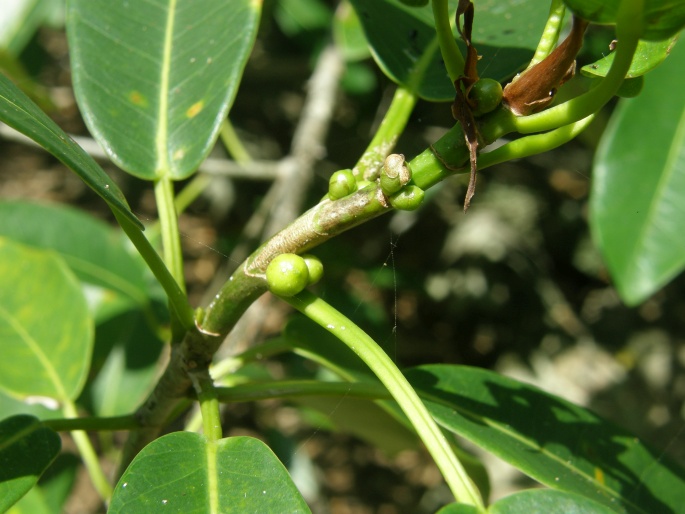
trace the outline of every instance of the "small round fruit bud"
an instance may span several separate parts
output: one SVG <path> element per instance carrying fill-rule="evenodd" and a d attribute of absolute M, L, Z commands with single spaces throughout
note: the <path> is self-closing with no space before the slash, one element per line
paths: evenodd
<path fill-rule="evenodd" d="M 303 258 L 295 254 L 282 254 L 275 257 L 267 266 L 266 275 L 267 284 L 270 291 L 275 294 L 281 296 L 294 296 L 303 290 L 309 284 L 309 269 Z"/>
<path fill-rule="evenodd" d="M 302 256 L 308 269 L 309 274 L 309 278 L 308 285 L 312 285 L 318 282 L 322 278 L 324 269 L 321 260 L 317 257 L 313 255 L 309 254 L 302 255 Z"/>
<path fill-rule="evenodd" d="M 356 191 L 357 187 L 356 180 L 352 171 L 348 169 L 340 170 L 333 173 L 329 181 L 329 197 L 334 200 L 342 198 Z"/>
<path fill-rule="evenodd" d="M 468 100 L 473 109 L 474 116 L 480 116 L 493 111 L 499 106 L 502 101 L 503 92 L 501 84 L 496 80 L 488 78 L 483 78 L 474 83 L 469 93 Z"/>

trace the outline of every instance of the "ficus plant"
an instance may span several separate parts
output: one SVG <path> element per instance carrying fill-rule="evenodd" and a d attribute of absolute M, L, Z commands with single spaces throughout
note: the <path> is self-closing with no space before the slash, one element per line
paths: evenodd
<path fill-rule="evenodd" d="M 481 368 L 433 363 L 403 370 L 356 321 L 317 295 L 317 282 L 325 283 L 325 259 L 316 258 L 317 247 L 344 232 L 389 212 L 420 209 L 435 186 L 465 174 L 471 178 L 463 206 L 478 203 L 477 174 L 495 165 L 552 150 L 578 136 L 616 95 L 638 96 L 617 106 L 606 129 L 594 163 L 589 222 L 596 242 L 623 302 L 637 306 L 685 267 L 685 241 L 678 225 L 685 207 L 672 192 L 684 190 L 685 169 L 685 53 L 675 42 L 685 22 L 685 3 L 669 0 L 570 0 L 499 2 L 451 0 L 348 0 L 328 27 L 333 42 L 318 57 L 371 52 L 381 71 L 397 84 L 395 93 L 365 151 L 330 176 L 328 193 L 251 251 L 203 305 L 191 305 L 184 277 L 179 212 L 209 184 L 200 170 L 218 137 L 247 174 L 260 163 L 249 160 L 227 119 L 258 32 L 262 7 L 260 0 L 162 0 L 157 2 L 68 0 L 66 26 L 75 98 L 89 131 L 118 168 L 153 185 L 159 222 L 146 230 L 114 179 L 9 78 L 0 75 L 0 119 L 44 148 L 77 174 L 110 208 L 119 229 L 72 209 L 21 202 L 0 202 L 0 349 L 0 386 L 4 418 L 0 423 L 0 511 L 52 512 L 40 476 L 54 471 L 61 446 L 60 432 L 70 432 L 90 479 L 110 512 L 310 512 L 287 469 L 267 444 L 250 436 L 227 437 L 221 405 L 266 399 L 341 398 L 367 401 L 383 424 L 384 435 L 402 431 L 418 438 L 433 459 L 453 497 L 442 513 L 619 512 L 641 513 L 684 512 L 685 472 L 629 433 L 581 407 L 532 386 Z M 225 340 L 265 292 L 297 311 L 277 338 L 259 342 L 238 354 L 220 350 Z M 461 447 L 464 440 L 510 463 L 541 485 L 489 503 L 481 465 Z M 442 103 L 454 125 L 414 156 L 396 145 L 418 100 Z M 576 58 L 589 26 L 613 27 L 616 41 L 603 59 L 576 70 Z M 294 353 L 326 372 L 317 379 L 255 373 L 256 364 Z M 113 354 L 94 368 L 95 334 L 125 341 L 126 353 Z M 317 157 L 304 152 L 277 181 L 299 181 L 298 170 Z M 583 87 L 563 93 L 572 76 L 584 76 Z M 126 434 L 122 449 L 111 445 L 113 432 Z M 125 374 L 126 359 L 139 359 L 138 369 Z M 188 179 L 188 187 L 176 196 L 174 182 Z M 102 456 L 87 433 L 101 435 Z M 295 133 L 293 147 L 308 147 Z M 275 197 L 273 209 L 291 198 Z M 153 365 L 160 354 L 163 372 Z"/>

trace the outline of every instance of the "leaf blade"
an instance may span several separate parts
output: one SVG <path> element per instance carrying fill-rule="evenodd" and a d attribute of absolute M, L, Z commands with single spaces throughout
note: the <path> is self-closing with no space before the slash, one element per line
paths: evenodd
<path fill-rule="evenodd" d="M 80 284 L 63 261 L 52 252 L 35 250 L 0 237 L 0 266 L 2 281 L 0 289 L 0 346 L 3 357 L 0 361 L 0 388 L 18 397 L 37 396 L 51 398 L 64 402 L 75 399 L 83 388 L 89 366 L 93 340 L 93 324 Z"/>
<path fill-rule="evenodd" d="M 285 468 L 265 444 L 255 439 L 247 437 L 235 437 L 222 439 L 215 443 L 209 442 L 204 436 L 187 432 L 176 432 L 157 439 L 143 449 L 136 457 L 121 478 L 114 492 L 109 512 L 144 513 L 163 509 L 168 512 L 189 514 L 210 512 L 210 504 L 216 503 L 217 511 L 228 513 L 253 512 L 280 512 L 307 513 L 309 509 L 290 479 Z M 208 453 L 215 453 L 216 460 L 214 469 L 208 463 L 211 458 Z"/>
<path fill-rule="evenodd" d="M 676 511 L 685 503 L 685 472 L 643 444 L 632 435 L 610 424 L 589 411 L 531 386 L 486 370 L 463 366 L 427 365 L 408 370 L 406 376 L 422 397 L 438 423 L 515 466 L 528 475 L 551 488 L 581 495 L 617 511 L 645 514 Z"/>
<path fill-rule="evenodd" d="M 117 186 L 95 161 L 61 129 L 34 103 L 4 75 L 0 74 L 0 120 L 35 141 L 80 176 L 85 183 L 107 202 L 109 206 L 133 222 L 137 228 L 142 228 L 142 224 L 131 211 L 123 194 Z"/>
<path fill-rule="evenodd" d="M 116 164 L 138 177 L 152 180 L 168 174 L 175 179 L 185 178 L 192 174 L 209 151 L 235 97 L 239 80 L 256 35 L 261 3 L 248 0 L 217 2 L 210 0 L 167 0 L 160 2 L 110 2 L 106 0 L 74 0 L 70 5 L 67 25 L 72 57 L 75 93 L 88 127 Z M 102 66 L 102 55 L 108 55 L 111 61 Z"/>
<path fill-rule="evenodd" d="M 644 2 L 643 13 L 644 32 L 642 38 L 650 40 L 662 40 L 674 36 L 685 26 L 685 4 L 679 0 L 648 0 Z M 584 19 L 594 23 L 605 24 L 615 24 L 621 0 L 564 0 L 565 4 L 575 13 Z"/>
<path fill-rule="evenodd" d="M 665 86 L 674 91 L 685 88 L 685 50 L 677 45 L 666 62 L 645 78 L 645 86 L 639 97 L 622 101 L 601 142 L 594 163 L 592 189 L 590 203 L 590 225 L 593 236 L 604 258 L 621 297 L 629 305 L 637 305 L 666 283 L 685 267 L 685 236 L 680 229 L 678 221 L 685 215 L 685 99 L 680 95 L 665 95 Z"/>
<path fill-rule="evenodd" d="M 361 0 L 350 0 L 360 19 L 375 60 L 384 73 L 394 81 L 408 87 L 424 99 L 432 101 L 452 101 L 455 94 L 454 86 L 449 79 L 437 44 L 432 11 L 429 5 L 421 8 L 404 6 L 399 0 L 379 0 L 372 2 Z M 547 18 L 547 12 L 534 0 L 522 0 L 515 3 L 492 0 L 481 0 L 476 5 L 473 38 L 474 45 L 482 57 L 478 65 L 480 75 L 503 81 L 525 66 L 533 55 Z M 449 0 L 449 12 L 456 12 L 458 0 Z M 463 54 L 465 46 L 458 40 Z"/>
<path fill-rule="evenodd" d="M 0 466 L 0 511 L 5 512 L 31 489 L 37 482 L 40 476 L 57 456 L 61 447 L 61 442 L 57 433 L 45 427 L 35 417 L 24 415 L 18 415 L 0 421 L 0 462 L 12 464 Z"/>

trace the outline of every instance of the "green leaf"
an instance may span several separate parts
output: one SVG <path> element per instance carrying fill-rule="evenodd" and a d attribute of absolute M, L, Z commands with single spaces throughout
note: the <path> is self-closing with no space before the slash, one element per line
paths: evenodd
<path fill-rule="evenodd" d="M 192 174 L 211 149 L 235 96 L 241 75 L 254 41 L 258 25 L 261 3 L 250 0 L 165 0 L 156 2 L 93 0 L 73 0 L 69 5 L 67 25 L 75 93 L 89 129 L 117 165 L 140 178 L 154 179 L 164 176 L 182 180 Z"/>
<path fill-rule="evenodd" d="M 438 423 L 508 462 L 541 483 L 557 490 L 575 493 L 605 505 L 618 512 L 648 514 L 679 511 L 685 503 L 685 471 L 670 463 L 662 454 L 647 447 L 632 435 L 616 427 L 587 410 L 538 389 L 486 370 L 461 366 L 429 365 L 407 370 L 406 376 L 419 393 Z"/>
<path fill-rule="evenodd" d="M 78 396 L 86 379 L 93 341 L 93 323 L 79 282 L 63 261 L 53 252 L 35 250 L 0 237 L 0 355 L 0 388 L 16 397 L 41 396 L 63 401 L 72 400 Z"/>
<path fill-rule="evenodd" d="M 222 439 L 212 444 L 203 435 L 187 432 L 176 432 L 159 438 L 147 446 L 138 454 L 117 484 L 109 510 L 110 514 L 121 513 L 131 514 L 157 512 L 188 514 L 202 514 L 207 512 L 238 513 L 251 512 L 268 513 L 272 512 L 305 513 L 310 511 L 292 482 L 286 470 L 267 446 L 259 440 L 247 437 L 235 437 Z"/>
<path fill-rule="evenodd" d="M 61 441 L 59 435 L 54 431 L 43 426 L 37 419 L 30 416 L 21 415 L 5 419 L 0 422 L 0 512 L 4 512 L 14 504 L 34 486 L 40 476 L 55 458 L 61 449 Z"/>
<path fill-rule="evenodd" d="M 397 0 L 350 0 L 360 19 L 373 54 L 380 68 L 393 80 L 408 87 L 424 99 L 435 101 L 453 100 L 455 94 L 453 85 L 449 79 L 436 41 L 433 14 L 430 5 L 420 8 L 406 6 Z M 547 19 L 548 8 L 541 8 L 539 0 L 522 0 L 515 2 L 503 2 L 496 0 L 481 0 L 475 3 L 475 17 L 473 31 L 473 42 L 481 58 L 478 64 L 479 74 L 502 82 L 527 65 L 534 52 Z M 456 12 L 458 0 L 449 0 L 450 13 Z M 466 48 L 460 43 L 463 55 Z"/>
<path fill-rule="evenodd" d="M 35 141 L 81 177 L 83 181 L 107 202 L 110 207 L 132 221 L 136 227 L 142 228 L 142 224 L 131 211 L 122 193 L 116 185 L 95 161 L 63 131 L 37 106 L 5 76 L 0 74 L 0 120 Z"/>
<path fill-rule="evenodd" d="M 685 3 L 680 0 L 644 0 L 644 16 L 645 30 L 641 38 L 658 41 L 671 37 L 678 33 L 685 25 Z M 616 24 L 618 8 L 622 0 L 564 0 L 565 4 L 576 14 L 589 21 L 600 24 Z"/>
<path fill-rule="evenodd" d="M 102 308 L 102 303 L 112 303 L 122 296 L 129 302 L 119 302 L 118 310 L 133 306 L 143 307 L 149 304 L 148 284 L 145 276 L 146 267 L 140 256 L 127 251 L 127 242 L 120 233 L 105 223 L 80 211 L 62 205 L 46 205 L 17 201 L 0 203 L 0 235 L 36 248 L 51 249 L 59 253 L 71 269 L 82 282 L 101 288 L 106 291 L 89 290 L 89 299 Z"/>
<path fill-rule="evenodd" d="M 633 78 L 641 76 L 647 73 L 655 68 L 667 58 L 678 39 L 677 36 L 661 41 L 650 41 L 640 40 L 639 42 L 628 72 L 625 78 Z M 604 77 L 608 72 L 613 62 L 615 53 L 613 52 L 592 64 L 584 66 L 581 71 L 584 75 L 589 76 Z"/>
<path fill-rule="evenodd" d="M 681 271 L 685 265 L 685 233 L 681 230 L 680 222 L 685 216 L 685 95 L 670 93 L 685 90 L 685 48 L 676 45 L 668 61 L 645 77 L 645 87 L 638 98 L 622 100 L 604 135 L 595 158 L 590 206 L 591 211 L 590 223 L 593 235 L 622 298 L 629 305 L 637 305 Z"/>
<path fill-rule="evenodd" d="M 501 499 L 489 508 L 488 513 L 493 514 L 528 514 L 532 513 L 587 514 L 612 514 L 617 512 L 606 506 L 579 495 L 555 490 L 541 489 L 537 490 L 526 490 Z"/>

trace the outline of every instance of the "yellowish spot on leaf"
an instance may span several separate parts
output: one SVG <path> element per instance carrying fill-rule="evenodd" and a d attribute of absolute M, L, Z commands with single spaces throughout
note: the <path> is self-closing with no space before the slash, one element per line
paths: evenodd
<path fill-rule="evenodd" d="M 172 156 L 173 160 L 176 161 L 183 159 L 183 158 L 185 155 L 185 150 L 184 148 L 180 148 L 175 151 L 174 152 Z"/>
<path fill-rule="evenodd" d="M 204 101 L 202 100 L 195 103 L 189 108 L 187 109 L 186 114 L 187 118 L 192 118 L 196 116 L 196 115 L 200 113 L 204 106 Z"/>
<path fill-rule="evenodd" d="M 600 468 L 595 467 L 594 470 L 595 480 L 599 483 L 603 485 L 605 485 L 604 473 L 603 472 Z"/>
<path fill-rule="evenodd" d="M 144 107 L 148 107 L 148 100 L 139 92 L 134 90 L 129 93 L 128 97 L 131 102 L 132 103 L 137 106 Z"/>

